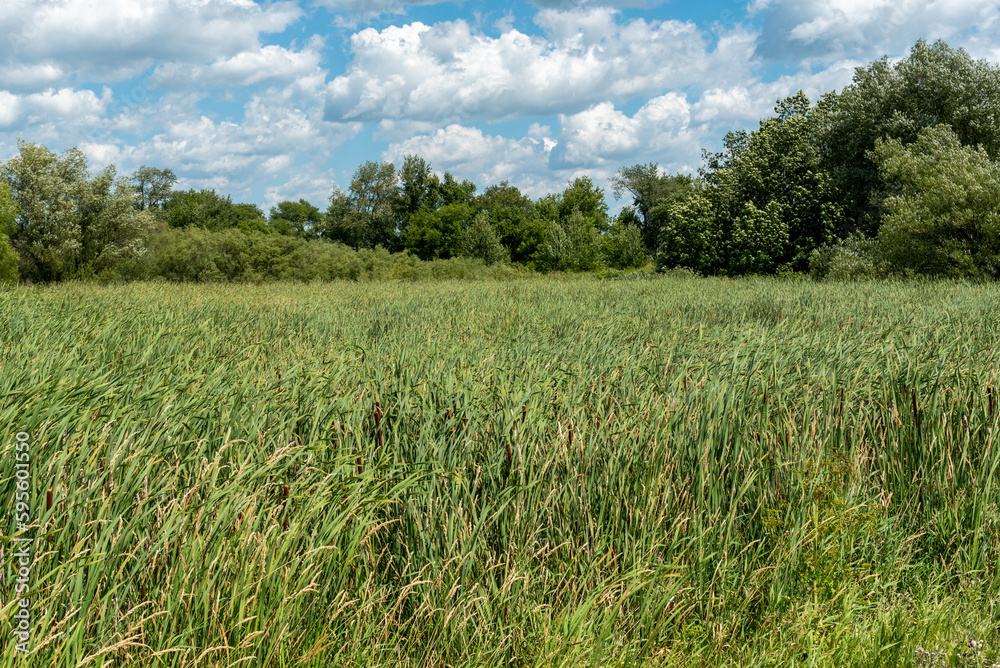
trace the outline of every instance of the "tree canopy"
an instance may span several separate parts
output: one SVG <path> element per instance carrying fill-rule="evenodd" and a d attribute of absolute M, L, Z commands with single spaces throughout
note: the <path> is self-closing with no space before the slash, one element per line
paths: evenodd
<path fill-rule="evenodd" d="M 150 217 L 135 208 L 135 190 L 111 165 L 94 175 L 90 174 L 84 154 L 77 149 L 69 149 L 59 156 L 43 146 L 19 141 L 19 154 L 3 164 L 0 175 L 9 190 L 15 213 L 10 238 L 19 258 L 20 276 L 26 280 L 40 282 L 114 274 L 124 265 L 141 257 L 145 250 L 144 241 L 151 223 Z"/>

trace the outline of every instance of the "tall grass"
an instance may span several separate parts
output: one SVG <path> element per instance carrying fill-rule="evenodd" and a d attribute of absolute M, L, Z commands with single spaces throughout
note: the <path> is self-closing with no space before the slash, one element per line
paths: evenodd
<path fill-rule="evenodd" d="M 0 292 L 0 421 L 3 443 L 3 665 L 20 665 L 13 638 L 14 433 L 31 434 L 35 562 L 32 567 L 33 665 L 67 666 L 515 666 L 736 665 L 911 666 L 916 647 L 949 647 L 983 639 L 982 661 L 994 661 L 999 631 L 1000 479 L 997 287 L 952 283 L 839 285 L 667 278 L 624 282 L 578 280 L 242 286 L 67 285 Z"/>

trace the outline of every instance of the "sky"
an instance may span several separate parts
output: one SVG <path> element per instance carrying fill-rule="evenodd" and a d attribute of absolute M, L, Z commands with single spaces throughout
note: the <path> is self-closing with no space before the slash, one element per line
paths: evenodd
<path fill-rule="evenodd" d="M 538 0 L 500 4 L 477 1 L 393 0 L 140 0 L 4 0 L 0 13 L 0 160 L 16 155 L 18 140 L 42 144 L 57 152 L 76 146 L 85 153 L 93 171 L 113 163 L 124 177 L 143 165 L 174 170 L 180 188 L 209 188 L 268 210 L 280 201 L 305 199 L 324 209 L 334 188 L 348 190 L 353 171 L 366 160 L 400 162 L 408 154 L 423 156 L 436 172 L 474 181 L 480 189 L 507 180 L 533 198 L 560 191 L 575 177 L 590 176 L 614 200 L 607 181 L 620 167 L 655 162 L 667 173 L 697 171 L 702 149 L 719 150 L 726 131 L 756 127 L 780 99 L 802 90 L 812 99 L 850 84 L 855 68 L 882 57 L 903 58 L 917 39 L 940 39 L 993 63 L 1000 61 L 1000 0 Z"/>

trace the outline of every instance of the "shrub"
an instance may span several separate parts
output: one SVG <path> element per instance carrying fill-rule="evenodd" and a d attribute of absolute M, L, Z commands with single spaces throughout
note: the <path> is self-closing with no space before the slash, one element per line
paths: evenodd
<path fill-rule="evenodd" d="M 810 257 L 809 264 L 811 277 L 816 280 L 828 280 L 845 281 L 886 278 L 889 272 L 882 255 L 881 245 L 878 240 L 859 235 L 852 235 L 838 244 L 822 246 L 814 250 Z"/>

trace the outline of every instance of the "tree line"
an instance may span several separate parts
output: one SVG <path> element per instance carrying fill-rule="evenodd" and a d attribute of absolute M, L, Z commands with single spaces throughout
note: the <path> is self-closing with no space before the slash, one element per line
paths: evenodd
<path fill-rule="evenodd" d="M 856 70 L 851 85 L 811 102 L 802 92 L 781 101 L 757 129 L 727 132 L 720 153 L 705 152 L 698 174 L 667 174 L 655 163 L 621 167 L 611 181 L 614 197 L 630 200 L 619 214 L 611 217 L 603 190 L 586 177 L 576 178 L 563 191 L 533 200 L 507 181 L 482 189 L 445 171 L 440 177 L 424 159 L 409 154 L 400 165 L 370 161 L 356 168 L 346 192 L 334 188 L 324 210 L 304 200 L 280 202 L 268 212 L 209 190 L 174 190 L 178 178 L 170 169 L 143 166 L 126 178 L 110 166 L 92 175 L 82 152 L 74 148 L 58 155 L 42 146 L 19 141 L 19 154 L 0 166 L 0 281 L 48 282 L 76 278 L 166 278 L 171 280 L 318 279 L 383 274 L 390 268 L 416 272 L 423 261 L 454 268 L 522 266 L 539 271 L 590 271 L 602 268 L 684 268 L 707 276 L 809 272 L 816 277 L 850 278 L 916 274 L 984 278 L 1000 277 L 1000 69 L 941 42 L 918 41 L 906 58 L 893 65 L 886 57 Z"/>

